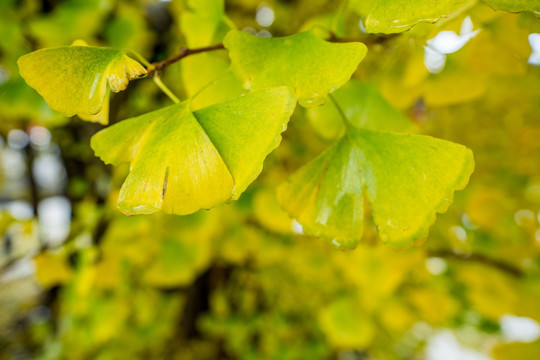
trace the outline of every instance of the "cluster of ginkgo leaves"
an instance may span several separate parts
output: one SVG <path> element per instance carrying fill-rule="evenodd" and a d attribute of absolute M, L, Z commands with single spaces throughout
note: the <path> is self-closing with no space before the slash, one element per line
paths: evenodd
<path fill-rule="evenodd" d="M 0 359 L 49 359 L 306 359 L 439 359 L 438 341 L 463 349 L 456 358 L 477 354 L 499 360 L 540 358 L 540 344 L 533 326 L 518 338 L 506 321 L 532 325 L 540 321 L 540 174 L 538 163 L 540 67 L 535 65 L 533 38 L 540 30 L 538 1 L 302 0 L 2 0 L 0 4 L 0 127 L 1 192 L 4 208 L 0 220 Z M 456 189 L 465 186 L 473 167 L 471 152 L 463 146 L 417 133 L 461 143 L 474 151 L 475 172 L 465 190 L 457 192 L 451 208 L 432 225 L 426 245 L 395 252 L 424 238 L 435 214 L 448 206 Z M 52 199 L 68 205 L 62 240 L 53 241 L 49 232 L 60 232 L 47 206 Z M 426 66 L 426 58 L 433 49 L 445 60 L 439 73 Z M 53 170 L 57 158 L 57 186 L 52 191 L 40 182 Z M 458 38 L 458 51 L 440 50 L 442 36 Z M 36 209 L 24 219 L 15 211 L 27 203 Z M 14 136 L 27 134 L 28 146 L 19 148 Z M 270 12 L 274 15 L 272 24 L 258 21 Z M 357 244 L 355 251 L 331 251 L 332 246 L 349 249 Z"/>
<path fill-rule="evenodd" d="M 226 18 L 221 4 L 214 17 L 199 23 L 203 34 L 210 34 L 203 45 L 215 45 L 210 50 L 227 50 L 230 60 L 230 69 L 243 88 L 242 93 L 231 99 L 199 108 L 194 106 L 198 93 L 181 102 L 162 83 L 159 76 L 162 69 L 132 51 L 88 46 L 79 40 L 70 46 L 42 49 L 21 57 L 18 62 L 21 75 L 29 85 L 38 91 L 52 108 L 67 116 L 77 115 L 84 120 L 108 124 L 109 93 L 125 90 L 129 81 L 139 77 L 151 76 L 176 104 L 120 122 L 101 131 L 92 138 L 91 146 L 102 161 L 115 165 L 130 163 L 130 171 L 120 191 L 118 209 L 127 214 L 148 214 L 161 210 L 167 213 L 184 215 L 211 208 L 239 197 L 261 172 L 264 160 L 279 144 L 297 103 L 311 111 L 313 117 L 339 117 L 343 123 L 337 130 L 340 136 L 329 148 L 295 173 L 278 190 L 278 199 L 286 211 L 302 225 L 307 233 L 324 238 L 340 248 L 354 248 L 362 236 L 366 198 L 381 240 L 393 247 L 403 248 L 422 243 L 437 213 L 446 211 L 456 191 L 465 187 L 474 167 L 472 152 L 463 146 L 427 136 L 411 134 L 412 128 L 400 113 L 391 108 L 370 84 L 348 81 L 366 55 L 367 47 L 360 42 L 333 42 L 322 39 L 320 32 L 311 30 L 280 38 L 260 37 L 236 30 Z M 428 1 L 380 1 L 351 1 L 349 5 L 352 10 L 365 15 L 364 27 L 370 33 L 391 33 L 405 31 L 420 21 L 434 21 L 467 5 L 468 1 L 442 1 L 433 6 Z M 502 1 L 488 1 L 492 6 L 513 11 L 529 10 L 538 13 L 537 6 L 506 4 Z M 358 113 L 344 113 L 344 103 L 358 103 Z M 211 87 L 223 79 L 222 75 L 207 84 Z M 378 112 L 364 113 L 369 108 L 378 108 Z M 216 39 L 217 33 L 226 33 L 225 37 Z M 197 22 L 196 11 L 189 15 Z"/>

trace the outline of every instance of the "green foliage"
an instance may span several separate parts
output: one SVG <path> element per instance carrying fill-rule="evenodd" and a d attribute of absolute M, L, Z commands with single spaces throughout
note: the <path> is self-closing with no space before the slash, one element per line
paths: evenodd
<path fill-rule="evenodd" d="M 458 13 L 474 5 L 476 1 L 466 0 L 444 0 L 440 1 L 418 0 L 413 1 L 401 0 L 352 0 L 350 6 L 354 10 L 360 14 L 366 16 L 364 23 L 365 28 L 368 33 L 386 33 L 386 34 L 403 32 L 408 30 L 420 22 L 428 22 L 435 23 L 441 19 Z M 540 6 L 537 1 L 533 0 L 482 0 L 495 9 L 516 12 L 530 11 L 538 15 L 540 14 Z"/>
<path fill-rule="evenodd" d="M 535 1 L 338 1 L 307 1 L 207 0 L 145 1 L 106 0 L 20 1 L 0 1 L 0 136 L 0 195 L 2 199 L 0 250 L 0 359 L 50 359 L 417 359 L 427 358 L 438 332 L 452 332 L 463 346 L 494 358 L 535 358 L 539 342 L 517 343 L 507 337 L 502 319 L 510 314 L 540 321 L 540 245 L 540 207 L 538 67 L 526 62 L 532 50 L 527 35 L 540 32 Z M 457 51 L 446 55 L 438 73 L 426 67 L 427 52 L 442 31 L 466 34 L 465 27 L 476 34 Z M 71 206 L 63 226 L 49 219 L 56 213 L 44 206 L 51 196 L 63 196 Z M 143 76 L 118 94 L 109 92 L 108 80 L 131 81 L 124 64 Z M 56 188 L 39 176 L 59 167 Z M 80 37 L 97 47 L 67 46 Z M 64 233 L 61 241 L 50 241 L 48 235 Z"/>
<path fill-rule="evenodd" d="M 294 98 L 282 88 L 283 97 L 272 92 L 245 96 L 192 114 L 189 101 L 129 120 L 104 131 L 94 138 L 92 147 L 105 162 L 115 164 L 130 163 L 130 172 L 119 194 L 118 206 L 125 214 L 148 214 L 160 210 L 174 214 L 183 215 L 214 207 L 230 199 L 237 199 L 261 171 L 263 158 L 279 144 L 279 137 L 294 108 Z M 472 169 L 472 154 L 466 159 L 455 150 L 418 141 L 406 144 L 365 135 L 370 133 L 349 130 L 332 148 L 283 187 L 280 196 L 281 204 L 314 234 L 325 237 L 339 247 L 354 248 L 362 235 L 365 188 L 382 240 L 399 248 L 422 242 L 427 235 L 427 229 L 434 220 L 434 213 L 446 211 L 454 190 L 464 188 Z M 224 46 L 229 52 L 233 71 L 247 90 L 255 90 L 285 85 L 294 90 L 301 105 L 312 107 L 325 103 L 327 95 L 347 81 L 367 52 L 367 48 L 361 43 L 333 44 L 323 41 L 310 31 L 283 38 L 261 38 L 233 30 L 224 38 Z M 108 103 L 107 79 L 114 92 L 125 89 L 129 80 L 146 72 L 141 66 L 119 50 L 81 46 L 73 46 L 37 51 L 18 60 L 22 76 L 46 98 L 52 107 L 69 116 L 76 114 L 86 120 L 107 123 Z M 353 125 L 367 127 L 368 123 L 387 117 L 398 120 L 389 124 L 390 129 L 400 131 L 409 127 L 403 119 L 372 89 L 365 90 L 359 85 L 339 96 L 348 110 L 352 104 L 366 113 L 342 114 L 337 101 L 335 110 L 345 117 L 349 116 Z M 221 24 L 226 18 L 218 6 L 215 14 L 209 14 L 206 24 Z M 198 40 L 193 38 L 190 43 L 211 43 L 217 28 L 207 26 L 208 34 Z M 443 171 L 433 163 L 432 157 L 446 161 L 458 159 L 447 164 L 451 172 Z M 396 196 L 405 207 L 399 208 L 390 205 Z M 47 67 L 45 75 L 35 72 L 37 64 Z M 187 25 L 198 16 L 194 13 L 187 13 Z M 262 119 L 254 126 L 251 119 L 255 113 Z M 363 97 L 364 105 L 354 102 L 357 97 Z M 401 193 L 391 193 L 399 183 Z M 56 90 L 64 83 L 70 84 L 60 91 Z M 401 182 L 402 176 L 411 179 L 405 183 Z M 395 163 L 398 167 L 382 168 Z M 434 149 L 431 155 L 425 149 Z"/>
<path fill-rule="evenodd" d="M 97 114 L 104 109 L 104 114 L 98 121 L 103 124 L 108 124 L 108 96 L 107 81 L 112 91 L 117 92 L 124 90 L 127 86 L 129 81 L 146 73 L 145 69 L 137 62 L 128 57 L 124 51 L 113 49 L 83 46 L 69 46 L 47 49 L 43 49 L 21 57 L 18 62 L 20 73 L 27 83 L 39 92 L 53 109 L 58 111 L 66 116 L 81 115 L 86 118 Z"/>
<path fill-rule="evenodd" d="M 360 13 L 366 15 L 365 24 L 366 31 L 370 33 L 396 33 L 408 30 L 416 24 L 422 21 L 436 23 L 440 18 L 456 11 L 472 1 L 466 0 L 446 0 L 440 1 L 418 0 L 414 1 L 400 0 L 374 0 L 367 2 L 368 6 L 363 0 L 356 0 L 351 3 L 352 8 L 360 9 Z"/>
<path fill-rule="evenodd" d="M 182 31 L 186 38 L 186 44 L 190 47 L 200 47 L 220 43 L 225 35 L 228 31 L 235 28 L 233 23 L 226 17 L 225 10 L 225 5 L 223 0 L 188 0 L 186 3 L 186 9 L 181 14 L 181 21 L 180 23 Z"/>
<path fill-rule="evenodd" d="M 188 101 L 124 121 L 100 132 L 92 140 L 92 148 L 105 162 L 117 165 L 127 162 L 131 163 L 131 170 L 120 192 L 118 203 L 119 209 L 128 214 L 149 214 L 161 209 L 168 213 L 183 215 L 214 207 L 232 198 L 237 199 L 247 187 L 260 173 L 264 159 L 279 143 L 295 104 L 293 96 L 288 88 L 275 88 L 251 93 L 236 99 L 192 112 Z M 256 113 L 259 118 L 256 124 L 252 119 Z"/>
<path fill-rule="evenodd" d="M 351 80 L 344 86 L 336 91 L 333 95 L 334 101 L 328 102 L 322 106 L 309 108 L 307 112 L 307 117 L 320 136 L 330 139 L 334 139 L 343 134 L 345 128 L 343 115 L 353 126 L 370 130 L 402 132 L 410 132 L 414 130 L 414 126 L 409 119 L 387 102 L 380 93 L 375 84 L 369 83 L 362 83 L 357 81 Z"/>
<path fill-rule="evenodd" d="M 210 53 L 202 53 L 187 58 L 181 63 L 182 71 L 182 76 L 187 96 L 192 97 L 191 105 L 194 110 L 220 102 L 233 99 L 239 96 L 244 92 L 241 84 L 229 70 L 230 64 L 226 59 L 216 54 Z M 212 86 L 208 87 L 209 82 Z"/>
<path fill-rule="evenodd" d="M 281 186 L 278 193 L 281 204 L 305 226 L 309 233 L 326 238 L 339 248 L 354 248 L 362 237 L 363 227 L 364 191 L 370 204 L 372 215 L 382 241 L 396 248 L 404 248 L 424 241 L 429 227 L 434 221 L 436 212 L 445 212 L 452 200 L 454 191 L 464 188 L 474 167 L 472 152 L 463 146 L 425 136 L 395 134 L 356 129 L 351 130 L 330 148 L 292 176 L 288 182 Z"/>
<path fill-rule="evenodd" d="M 540 16 L 540 5 L 537 1 L 531 0 L 511 0 L 513 1 L 505 0 L 482 0 L 492 7 L 497 10 L 504 10 L 512 12 L 518 12 L 529 11 L 534 13 L 535 15 Z"/>
<path fill-rule="evenodd" d="M 229 51 L 232 68 L 238 78 L 242 80 L 244 89 L 258 89 L 276 86 L 289 86 L 295 90 L 300 104 L 307 107 L 317 106 L 325 103 L 327 94 L 331 93 L 347 82 L 367 53 L 367 47 L 361 43 L 333 44 L 323 41 L 312 32 L 305 32 L 282 38 L 261 38 L 237 31 L 230 31 L 224 40 L 224 45 Z"/>

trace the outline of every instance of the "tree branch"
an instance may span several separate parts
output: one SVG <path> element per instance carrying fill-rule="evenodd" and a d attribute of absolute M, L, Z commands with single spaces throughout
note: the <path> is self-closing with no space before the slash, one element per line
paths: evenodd
<path fill-rule="evenodd" d="M 151 76 L 157 72 L 159 72 L 171 65 L 188 56 L 200 53 L 212 51 L 225 49 L 223 43 L 209 46 L 192 49 L 181 47 L 179 53 L 171 57 L 161 61 L 152 63 L 147 69 L 147 76 Z M 362 39 L 345 39 L 339 38 L 334 34 L 332 32 L 327 41 L 336 43 L 343 42 L 355 42 L 360 41 L 367 45 L 383 43 L 395 37 L 400 34 L 393 34 Z"/>
<path fill-rule="evenodd" d="M 370 45 L 381 44 L 386 42 L 399 36 L 399 33 L 384 35 L 380 35 L 372 36 L 360 39 L 353 39 L 341 38 L 337 37 L 334 33 L 330 33 L 330 35 L 327 41 L 335 43 L 352 42 L 361 42 L 366 45 Z"/>
<path fill-rule="evenodd" d="M 148 67 L 147 71 L 147 75 L 150 76 L 157 72 L 161 71 L 165 68 L 178 61 L 188 56 L 200 53 L 218 50 L 224 49 L 224 45 L 222 44 L 215 45 L 193 49 L 189 49 L 184 47 L 180 48 L 180 52 L 177 54 L 169 58 L 162 61 L 152 63 L 150 67 Z"/>
<path fill-rule="evenodd" d="M 429 251 L 427 256 L 434 257 L 439 257 L 448 259 L 452 259 L 464 261 L 468 261 L 480 263 L 497 269 L 517 278 L 522 278 L 525 274 L 522 269 L 506 262 L 500 261 L 500 260 L 488 257 L 482 254 L 475 253 L 471 254 L 460 254 L 447 250 L 437 250 L 433 251 Z"/>

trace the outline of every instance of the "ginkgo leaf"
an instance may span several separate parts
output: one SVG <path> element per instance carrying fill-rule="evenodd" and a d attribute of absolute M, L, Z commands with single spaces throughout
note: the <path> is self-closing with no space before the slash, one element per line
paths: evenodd
<path fill-rule="evenodd" d="M 299 33 L 291 36 L 279 38 L 266 38 L 254 36 L 240 31 L 230 31 L 224 39 L 224 45 L 229 51 L 233 70 L 246 89 L 258 89 L 279 86 L 289 86 L 296 90 L 300 104 L 307 107 L 320 105 L 326 101 L 326 96 L 347 82 L 367 53 L 367 47 L 361 43 L 330 43 L 319 38 L 311 31 Z"/>
<path fill-rule="evenodd" d="M 405 132 L 414 130 L 413 124 L 401 112 L 397 110 L 384 99 L 375 85 L 371 83 L 364 83 L 352 80 L 334 93 L 333 97 L 339 108 L 337 108 L 334 101 L 330 101 L 322 106 L 308 109 L 307 114 L 308 119 L 315 128 L 323 137 L 331 139 L 336 137 L 343 133 L 345 127 L 343 122 L 343 118 L 339 111 L 342 111 L 351 124 L 356 127 L 372 130 Z"/>
<path fill-rule="evenodd" d="M 81 113 L 77 114 L 78 117 L 85 121 L 98 123 L 103 125 L 107 125 L 109 121 L 109 112 L 110 92 L 106 90 L 106 93 L 101 110 L 97 114 L 91 115 L 93 114 L 89 114 Z"/>
<path fill-rule="evenodd" d="M 225 35 L 229 30 L 234 28 L 234 24 L 228 19 L 225 13 L 225 7 L 224 0 L 187 0 L 187 11 L 182 11 L 180 25 L 187 42 L 187 46 L 192 48 L 206 46 L 220 43 Z"/>
<path fill-rule="evenodd" d="M 437 1 L 421 0 L 375 0 L 366 2 L 361 0 L 356 0 L 351 3 L 351 8 L 366 16 L 364 23 L 366 31 L 370 33 L 397 33 L 405 31 L 409 29 L 419 22 L 437 22 L 440 18 L 447 17 L 470 3 L 470 0 L 441 0 Z"/>
<path fill-rule="evenodd" d="M 349 137 L 345 137 L 298 171 L 284 184 L 278 188 L 278 202 L 304 227 L 304 231 L 314 235 L 324 237 L 340 248 L 354 248 L 362 235 L 363 229 L 364 207 L 363 184 L 360 154 L 353 147 Z"/>
<path fill-rule="evenodd" d="M 472 152 L 464 146 L 427 136 L 398 134 L 357 129 L 352 129 L 332 146 L 296 173 L 278 189 L 278 198 L 283 207 L 304 226 L 305 231 L 324 238 L 343 248 L 354 248 L 362 236 L 363 212 L 363 199 L 365 194 L 370 204 L 372 215 L 382 241 L 395 248 L 404 248 L 424 241 L 437 212 L 445 212 L 452 200 L 454 191 L 464 188 L 474 167 Z"/>
<path fill-rule="evenodd" d="M 130 80 L 146 74 L 146 69 L 136 61 L 127 56 L 125 52 L 117 49 L 85 46 L 67 46 L 39 50 L 23 56 L 18 61 L 20 73 L 27 83 L 39 93 L 47 102 L 51 108 L 60 112 L 66 116 L 72 116 L 77 114 L 86 119 L 95 119 L 105 123 L 103 115 L 96 118 L 92 117 L 101 111 L 108 91 L 107 82 L 115 93 L 124 90 Z"/>
<path fill-rule="evenodd" d="M 497 10 L 503 10 L 511 12 L 522 12 L 526 11 L 533 12 L 537 17 L 540 16 L 540 2 L 536 0 L 482 0 L 486 3 L 493 8 Z"/>
<path fill-rule="evenodd" d="M 188 102 L 177 104 L 121 122 L 99 132 L 92 138 L 91 145 L 95 152 L 104 162 L 116 165 L 129 162 L 131 170 L 120 191 L 118 206 L 124 212 L 130 214 L 148 214 L 159 210 L 180 215 L 193 213 L 202 208 L 208 209 L 231 199 L 237 199 L 261 171 L 264 159 L 279 143 L 295 105 L 295 99 L 290 88 L 280 87 L 251 93 L 232 100 L 191 112 Z"/>
<path fill-rule="evenodd" d="M 106 93 L 101 110 L 96 114 L 90 114 L 80 113 L 76 115 L 83 120 L 90 122 L 94 122 L 99 123 L 103 125 L 107 125 L 109 121 L 109 111 L 110 91 L 106 91 Z M 75 46 L 90 46 L 83 40 L 77 39 L 70 45 Z"/>

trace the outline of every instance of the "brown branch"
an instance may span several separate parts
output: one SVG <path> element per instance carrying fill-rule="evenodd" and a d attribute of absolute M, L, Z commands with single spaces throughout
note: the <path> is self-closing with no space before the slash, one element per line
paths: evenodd
<path fill-rule="evenodd" d="M 35 158 L 35 154 L 33 150 L 29 144 L 25 149 L 26 157 L 26 163 L 28 171 L 29 187 L 30 197 L 33 210 L 35 217 L 38 217 L 38 204 L 40 199 L 37 186 L 36 180 L 34 176 L 33 169 L 34 162 Z"/>
<path fill-rule="evenodd" d="M 184 47 L 180 48 L 179 53 L 169 58 L 162 61 L 152 63 L 150 67 L 148 67 L 147 71 L 147 75 L 150 76 L 157 72 L 161 71 L 165 68 L 178 61 L 188 56 L 200 53 L 211 51 L 224 49 L 224 45 L 222 44 L 215 45 L 193 49 L 189 49 Z"/>
<path fill-rule="evenodd" d="M 497 269 L 517 278 L 521 278 L 525 275 L 524 271 L 520 268 L 512 265 L 512 264 L 496 259 L 488 257 L 484 255 L 476 253 L 470 254 L 460 254 L 447 250 L 437 250 L 433 251 L 429 251 L 428 256 L 445 258 L 463 261 L 468 261 L 480 263 Z"/>
<path fill-rule="evenodd" d="M 157 72 L 161 71 L 172 64 L 188 56 L 200 53 L 212 51 L 225 49 L 223 43 L 199 48 L 191 49 L 184 47 L 180 48 L 179 53 L 171 57 L 161 61 L 152 63 L 147 69 L 147 76 L 150 76 Z M 393 34 L 362 39 L 347 39 L 339 38 L 332 32 L 326 41 L 339 43 L 344 42 L 355 42 L 360 41 L 367 45 L 384 43 L 400 34 Z"/>
<path fill-rule="evenodd" d="M 330 33 L 330 35 L 327 41 L 336 43 L 353 42 L 361 42 L 365 44 L 365 45 L 369 45 L 382 44 L 390 40 L 395 38 L 400 35 L 399 33 L 384 35 L 379 35 L 358 39 L 353 39 L 341 38 L 337 37 L 334 33 Z"/>

